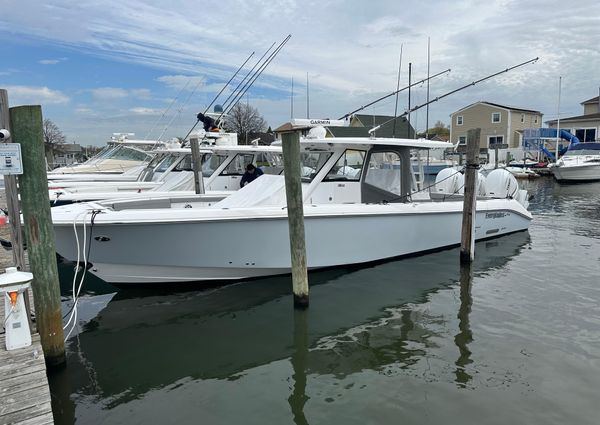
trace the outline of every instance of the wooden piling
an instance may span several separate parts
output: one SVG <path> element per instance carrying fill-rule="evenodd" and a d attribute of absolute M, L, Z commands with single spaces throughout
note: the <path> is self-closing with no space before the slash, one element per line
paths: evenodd
<path fill-rule="evenodd" d="M 13 260 L 16 267 L 20 270 L 24 270 L 25 263 L 22 234 L 20 222 L 20 210 L 17 185 L 16 176 L 12 175 L 4 175 L 5 193 L 7 200 L 7 206 L 10 225 L 10 232 L 11 236 Z M 8 95 L 6 90 L 0 88 L 0 128 L 6 129 L 10 131 L 10 124 Z M 5 142 L 12 142 L 11 138 Z"/>
<path fill-rule="evenodd" d="M 196 194 L 204 194 L 205 192 L 202 170 L 202 157 L 200 153 L 199 142 L 198 138 L 195 137 L 190 139 L 190 144 L 192 156 L 192 165 L 194 177 L 194 186 Z"/>
<path fill-rule="evenodd" d="M 294 305 L 299 308 L 306 308 L 309 303 L 309 293 L 305 241 L 304 218 L 303 201 L 301 179 L 301 167 L 299 133 L 294 132 L 282 133 L 282 143 L 284 166 L 284 173 L 287 205 L 291 258 Z"/>
<path fill-rule="evenodd" d="M 479 167 L 479 151 L 481 128 L 468 130 L 467 135 L 466 161 L 463 212 L 460 257 L 460 262 L 472 262 L 474 259 L 474 241 L 475 243 L 474 231 L 476 208 L 476 199 L 477 171 Z"/>
<path fill-rule="evenodd" d="M 40 106 L 21 106 L 10 108 L 10 121 L 13 132 L 13 141 L 21 144 L 23 172 L 19 179 L 22 208 L 30 268 L 34 276 L 32 284 L 36 314 L 36 323 L 48 367 L 55 367 L 66 363 L 58 276 L 55 250 L 54 233 L 51 217 L 45 163 L 44 142 L 42 126 L 42 112 Z"/>

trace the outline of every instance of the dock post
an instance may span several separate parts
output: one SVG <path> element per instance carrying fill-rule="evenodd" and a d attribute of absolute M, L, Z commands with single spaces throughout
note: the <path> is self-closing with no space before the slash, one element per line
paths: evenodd
<path fill-rule="evenodd" d="M 468 130 L 467 135 L 466 159 L 464 196 L 462 224 L 460 260 L 463 264 L 474 261 L 474 245 L 475 239 L 474 234 L 474 230 L 476 210 L 476 197 L 477 175 L 479 164 L 479 160 L 478 162 L 481 128 Z"/>
<path fill-rule="evenodd" d="M 32 284 L 36 314 L 36 324 L 40 336 L 46 362 L 48 367 L 60 366 L 66 362 L 62 318 L 54 236 L 54 230 L 52 225 L 45 160 L 41 105 L 23 106 L 10 108 L 10 121 L 13 132 L 13 141 L 21 144 L 23 173 L 19 178 L 23 216 L 30 267 L 34 277 Z"/>
<path fill-rule="evenodd" d="M 192 165 L 194 177 L 194 186 L 196 194 L 204 194 L 205 192 L 202 170 L 202 158 L 200 153 L 199 142 L 198 138 L 194 137 L 190 139 L 190 144 L 192 156 Z"/>
<path fill-rule="evenodd" d="M 19 205 L 17 183 L 16 176 L 12 175 L 4 175 L 5 193 L 7 200 L 7 206 L 10 225 L 10 231 L 11 237 L 13 258 L 15 265 L 20 271 L 24 271 L 24 264 L 25 266 L 23 243 L 20 219 L 20 210 Z M 10 122 L 8 96 L 6 89 L 0 89 L 0 128 L 7 129 L 10 131 Z M 12 138 L 6 141 L 11 142 Z"/>
<path fill-rule="evenodd" d="M 288 218 L 290 245 L 294 306 L 298 308 L 307 308 L 309 303 L 309 294 L 305 240 L 303 198 L 301 180 L 301 168 L 299 134 L 295 132 L 282 133 L 282 143 L 284 166 L 284 173 Z"/>

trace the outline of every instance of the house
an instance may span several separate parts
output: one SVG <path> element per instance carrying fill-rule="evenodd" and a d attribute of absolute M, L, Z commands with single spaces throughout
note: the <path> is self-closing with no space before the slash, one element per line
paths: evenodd
<path fill-rule="evenodd" d="M 381 125 L 381 128 L 377 129 L 373 135 L 377 137 L 381 137 L 414 138 L 415 132 L 414 128 L 410 125 L 405 117 L 397 117 L 382 115 L 378 115 L 356 114 L 351 117 L 347 126 L 324 126 L 326 133 L 326 137 L 371 137 L 369 130 Z M 311 128 L 304 126 L 301 127 L 293 126 L 289 121 L 274 130 L 275 136 L 277 140 L 281 140 L 281 134 L 287 132 L 295 130 L 300 131 L 302 135 L 306 135 Z"/>
<path fill-rule="evenodd" d="M 550 128 L 558 128 L 568 130 L 578 138 L 582 142 L 591 142 L 600 140 L 600 103 L 599 96 L 597 96 L 580 103 L 583 107 L 583 115 L 564 118 L 560 118 L 560 123 L 556 120 L 551 120 L 546 122 Z"/>
<path fill-rule="evenodd" d="M 79 144 L 74 143 L 70 144 L 65 143 L 63 144 L 58 144 L 54 147 L 53 158 L 53 168 L 63 166 L 68 166 L 78 162 L 84 159 L 84 154 L 82 148 Z"/>
<path fill-rule="evenodd" d="M 481 128 L 480 148 L 487 149 L 490 144 L 507 144 L 509 148 L 521 148 L 522 130 L 528 128 L 539 128 L 542 124 L 542 113 L 538 111 L 497 104 L 483 101 L 479 101 L 463 108 L 451 114 L 450 139 L 452 143 L 466 144 L 467 130 Z"/>

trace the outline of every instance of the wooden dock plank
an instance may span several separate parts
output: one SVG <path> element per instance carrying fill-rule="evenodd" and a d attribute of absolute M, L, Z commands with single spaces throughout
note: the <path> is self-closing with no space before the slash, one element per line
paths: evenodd
<path fill-rule="evenodd" d="M 0 336 L 0 425 L 15 424 L 44 425 L 54 423 L 51 406 L 51 400 L 45 362 L 39 334 L 32 334 L 32 346 L 16 350 L 7 351 L 5 347 L 5 335 L 3 332 Z M 0 301 L 0 317 L 4 319 L 4 300 Z"/>

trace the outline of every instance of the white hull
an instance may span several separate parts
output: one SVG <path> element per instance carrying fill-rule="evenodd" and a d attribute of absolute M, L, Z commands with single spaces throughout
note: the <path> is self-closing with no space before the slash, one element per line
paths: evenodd
<path fill-rule="evenodd" d="M 600 162 L 595 164 L 564 166 L 556 166 L 551 168 L 554 177 L 559 181 L 585 181 L 600 180 Z"/>
<path fill-rule="evenodd" d="M 218 216 L 209 210 L 183 211 L 182 214 L 197 214 L 195 218 L 172 217 L 170 221 L 161 220 L 160 216 L 145 222 L 102 223 L 102 214 L 97 216 L 91 241 L 89 261 L 94 265 L 89 271 L 109 283 L 145 283 L 231 280 L 289 273 L 290 259 L 287 217 L 281 208 L 266 208 L 258 213 L 250 214 L 246 211 L 220 210 Z M 429 203 L 420 204 L 356 205 L 345 205 L 343 213 L 335 205 L 325 206 L 306 205 L 305 210 L 305 223 L 308 267 L 312 269 L 369 262 L 453 246 L 459 244 L 462 215 L 462 202 Z M 478 201 L 475 236 L 479 240 L 528 229 L 531 216 L 516 200 L 498 200 Z M 72 222 L 59 225 L 55 222 L 57 252 L 69 260 L 76 261 L 77 255 Z M 83 240 L 82 228 L 78 224 L 79 238 Z M 95 239 L 101 236 L 107 240 L 103 242 Z"/>

